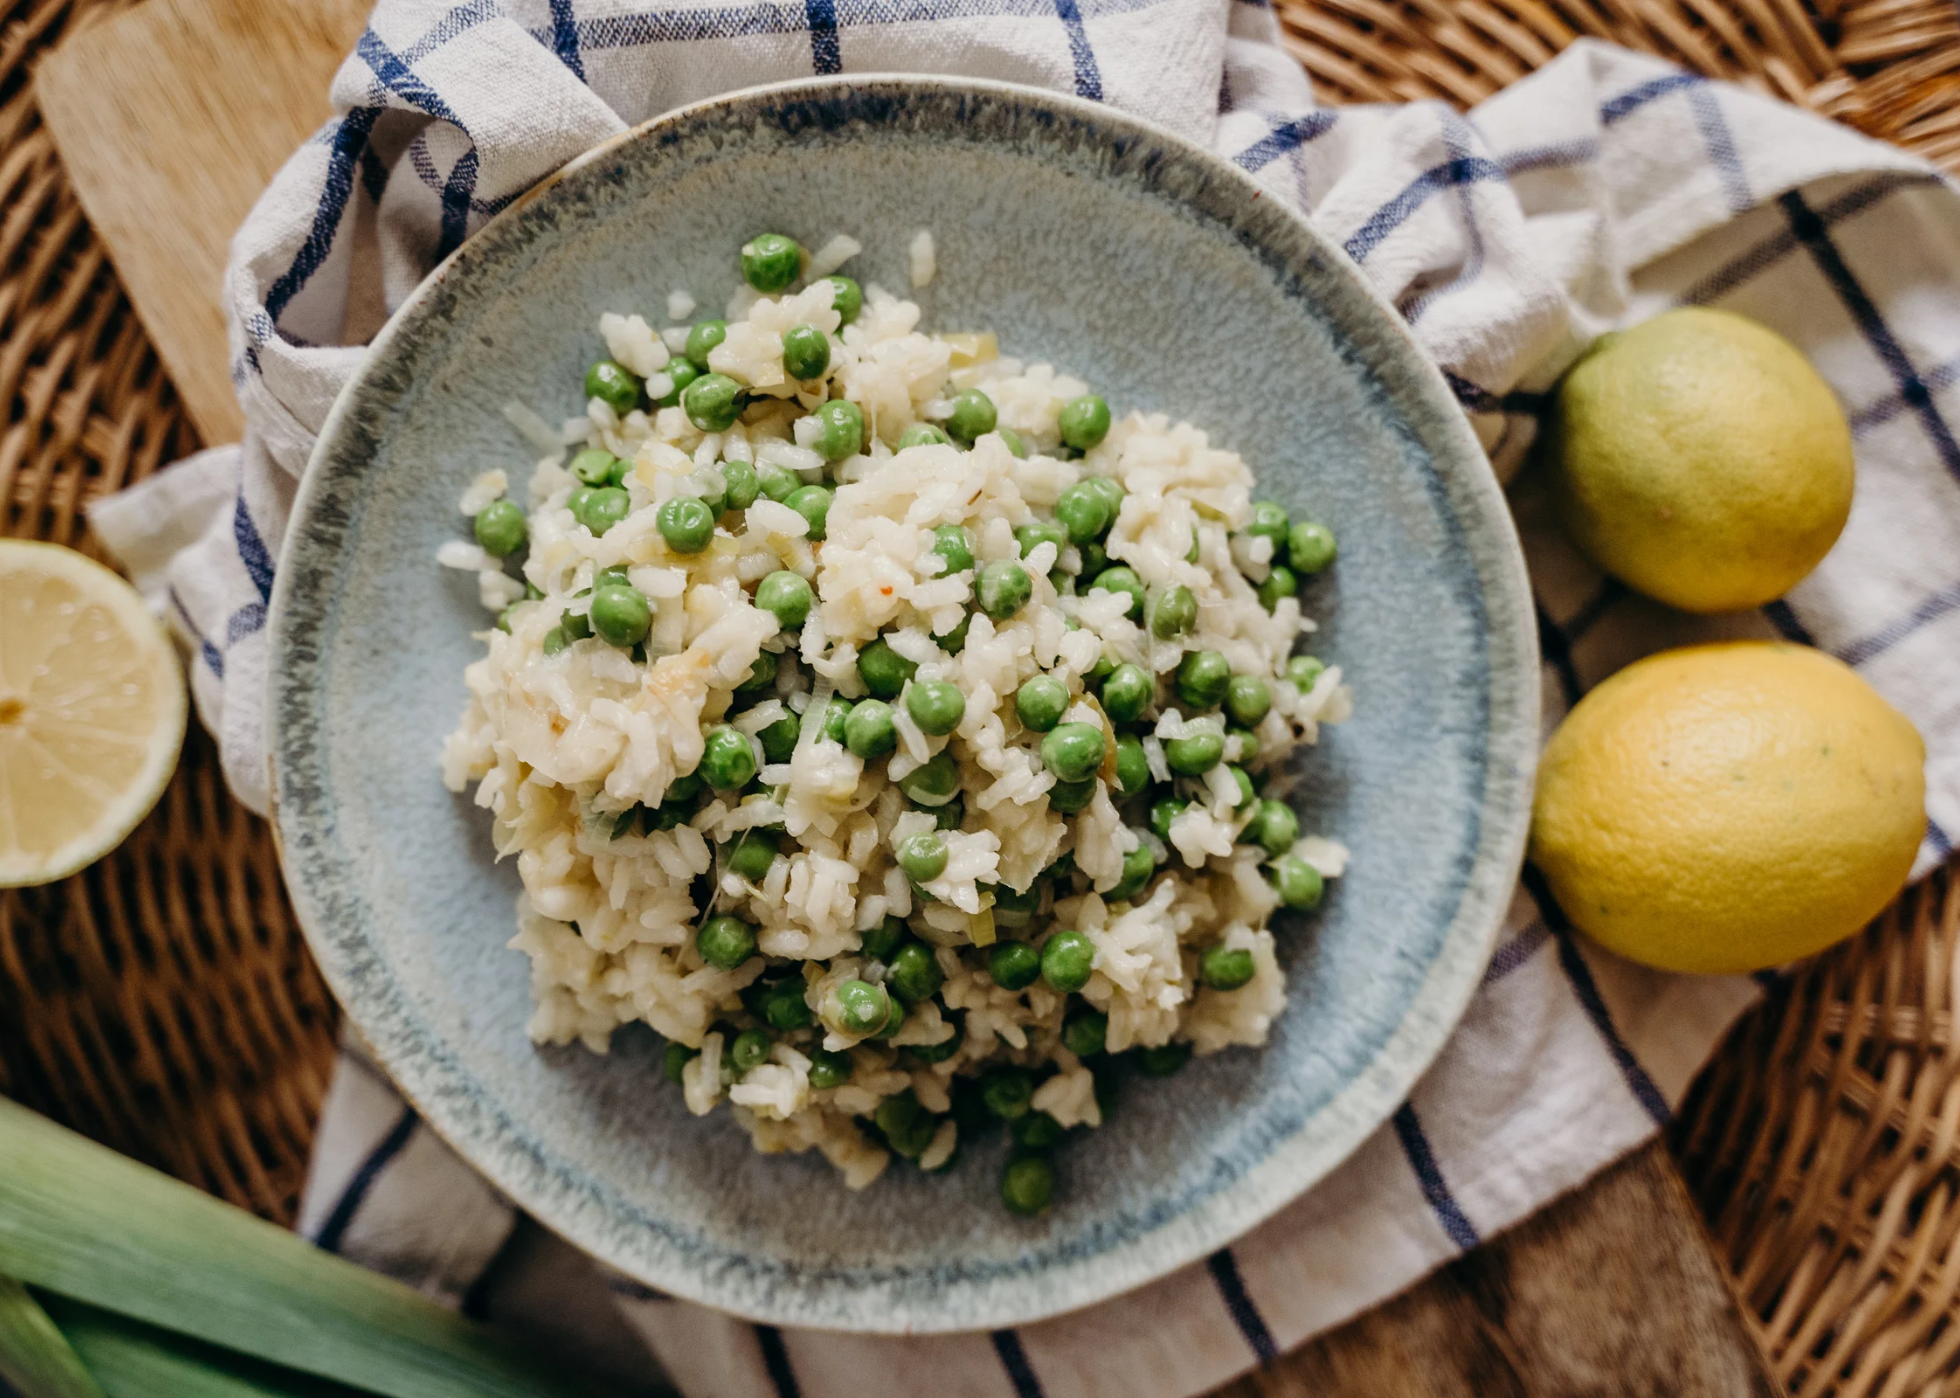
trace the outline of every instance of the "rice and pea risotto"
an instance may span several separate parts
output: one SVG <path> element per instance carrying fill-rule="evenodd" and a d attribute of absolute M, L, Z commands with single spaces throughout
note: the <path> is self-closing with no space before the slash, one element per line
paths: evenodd
<path fill-rule="evenodd" d="M 992 334 L 922 334 L 919 306 L 833 272 L 859 249 L 840 237 L 812 256 L 783 236 L 762 235 L 740 250 L 745 282 L 726 316 L 655 330 L 638 314 L 601 317 L 607 356 L 586 373 L 587 413 L 556 433 L 516 404 L 509 415 L 545 448 L 521 505 L 490 470 L 462 497 L 476 540 L 445 545 L 440 561 L 475 572 L 498 622 L 466 676 L 472 699 L 443 756 L 446 782 L 492 812 L 499 856 L 515 855 L 523 884 L 514 946 L 531 957 L 535 1041 L 605 1050 L 616 1026 L 642 1020 L 668 1039 L 664 1068 L 696 1115 L 727 1101 L 762 1152 L 820 1149 L 854 1189 L 873 1182 L 895 1154 L 937 1172 L 961 1143 L 1005 1122 L 1015 1143 L 999 1187 L 1008 1209 L 1039 1214 L 1054 1192 L 1053 1151 L 1073 1128 L 1098 1126 L 1111 1109 L 1118 1062 L 1164 1077 L 1198 1054 L 1263 1042 L 1285 996 L 1268 917 L 1281 905 L 1311 909 L 1347 859 L 1339 844 L 1303 833 L 1283 796 L 1282 760 L 1350 708 L 1339 670 L 1291 650 L 1311 625 L 1294 594 L 1336 551 L 1328 529 L 1251 498 L 1252 473 L 1192 425 L 1136 412 L 1118 421 L 1088 385 L 1050 367 L 999 356 Z M 913 245 L 913 285 L 931 278 L 930 239 Z M 693 298 L 674 292 L 667 319 L 688 320 Z"/>

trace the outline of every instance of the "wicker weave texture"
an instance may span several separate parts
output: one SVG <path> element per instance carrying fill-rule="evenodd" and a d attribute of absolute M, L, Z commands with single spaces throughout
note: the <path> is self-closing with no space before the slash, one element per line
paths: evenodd
<path fill-rule="evenodd" d="M 1673 1138 L 1724 1255 L 1786 1383 L 1802 1394 L 1907 1395 L 1960 1389 L 1960 1090 L 1952 1047 L 1960 878 L 1942 875 L 1783 986 L 1736 1030 L 1687 1104 Z M 225 795 L 210 741 L 195 732 L 160 808 L 117 853 L 80 876 L 38 891 L 0 894 L 0 1091 L 270 1218 L 290 1219 L 331 1058 L 336 1010 L 306 955 L 282 891 L 268 832 Z M 1942 0 L 1477 0 L 1275 0 L 1288 45 L 1329 102 L 1435 99 L 1467 106 L 1545 62 L 1576 37 L 1598 36 L 1761 88 L 1960 169 L 1960 12 Z M 37 53 L 130 0 L 0 0 L 0 381 L 10 408 L 0 448 L 0 531 L 92 548 L 79 508 L 200 445 L 69 188 L 34 106 L 28 71 Z"/>

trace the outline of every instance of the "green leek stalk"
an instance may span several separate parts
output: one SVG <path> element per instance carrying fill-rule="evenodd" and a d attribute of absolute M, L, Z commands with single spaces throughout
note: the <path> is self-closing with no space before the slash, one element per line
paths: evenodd
<path fill-rule="evenodd" d="M 397 1283 L 323 1252 L 290 1233 L 95 1144 L 0 1098 L 0 1275 L 235 1352 L 392 1398 L 531 1398 L 589 1392 L 524 1360 L 487 1330 Z"/>
<path fill-rule="evenodd" d="M 0 1378 L 23 1398 L 104 1398 L 104 1394 L 66 1338 L 38 1302 L 18 1281 L 0 1276 Z"/>
<path fill-rule="evenodd" d="M 367 1398 L 358 1390 L 235 1354 L 64 1298 L 49 1296 L 47 1309 L 108 1398 L 315 1398 Z"/>

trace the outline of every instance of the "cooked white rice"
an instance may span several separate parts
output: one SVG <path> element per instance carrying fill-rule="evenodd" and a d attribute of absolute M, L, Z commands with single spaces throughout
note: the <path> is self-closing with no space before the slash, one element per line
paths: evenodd
<path fill-rule="evenodd" d="M 670 1040 L 688 1108 L 702 1115 L 726 1103 L 762 1151 L 820 1149 L 856 1188 L 877 1179 L 890 1157 L 872 1120 L 884 1100 L 907 1092 L 932 1121 L 913 1135 L 919 1165 L 939 1169 L 959 1143 L 955 1097 L 1005 1065 L 1034 1075 L 1033 1107 L 1063 1128 L 1101 1124 L 1096 1077 L 1108 1057 L 1085 1061 L 1063 1043 L 1064 1018 L 1084 1004 L 1107 1016 L 1105 1054 L 1182 1043 L 1202 1054 L 1263 1043 L 1286 995 L 1269 920 L 1277 905 L 1268 850 L 1239 839 L 1255 812 L 1226 763 L 1173 784 L 1188 805 L 1155 834 L 1147 810 L 1171 777 L 1164 746 L 1225 721 L 1178 713 L 1172 676 L 1187 652 L 1213 650 L 1272 694 L 1245 769 L 1260 778 L 1350 707 L 1337 667 L 1296 683 L 1284 677 L 1297 638 L 1314 628 L 1292 595 L 1264 607 L 1254 591 L 1274 563 L 1273 539 L 1242 532 L 1252 517 L 1252 472 L 1193 425 L 1132 412 L 1083 456 L 1062 448 L 1058 415 L 1089 386 L 1052 366 L 999 356 L 992 335 L 921 333 L 919 306 L 870 286 L 855 320 L 843 326 L 828 281 L 798 291 L 744 296 L 708 366 L 746 388 L 750 405 L 727 431 L 703 432 L 681 406 L 618 413 L 595 397 L 569 451 L 551 450 L 530 476 L 522 581 L 475 542 L 446 545 L 440 562 L 478 573 L 483 604 L 505 614 L 466 674 L 471 700 L 442 757 L 445 782 L 491 812 L 498 856 L 514 856 L 524 886 L 513 945 L 531 958 L 534 1040 L 605 1051 L 616 1027 L 641 1021 Z M 1084 550 L 1042 542 L 1022 561 L 1033 585 L 1025 607 L 997 621 L 975 607 L 975 572 L 942 575 L 933 529 L 964 525 L 978 566 L 1021 557 L 1014 529 L 1047 518 L 1066 489 L 1093 475 L 1112 479 L 1125 493 L 1102 546 L 1151 590 L 1187 586 L 1199 605 L 1192 630 L 1160 640 L 1127 613 L 1124 594 L 1076 587 Z M 1117 736 L 1083 677 L 1106 661 L 1136 664 L 1156 678 L 1156 699 L 1137 735 L 1153 787 L 1126 800 L 1113 790 L 1113 747 L 1079 813 L 1051 810 L 1052 775 L 1013 705 L 1018 687 L 1044 671 L 1068 686 L 1069 718 Z M 929 737 L 895 700 L 896 752 L 868 763 L 808 721 L 790 753 L 772 759 L 759 735 L 772 724 L 866 694 L 858 655 L 879 637 L 916 668 L 911 684 L 947 680 L 965 695 L 965 713 L 950 736 Z M 889 979 L 863 943 L 892 917 L 927 946 L 945 980 L 887 1039 L 847 1033 L 835 1021 L 836 986 Z M 656 511 L 668 499 L 714 492 L 728 462 L 835 486 L 821 542 L 803 513 L 766 495 L 722 515 L 706 549 L 682 555 L 664 541 Z M 918 889 L 894 860 L 897 843 L 938 823 L 896 783 L 942 750 L 956 762 L 962 792 L 944 871 Z M 1087 935 L 1094 972 L 1077 995 L 995 984 L 987 949 L 1007 937 L 1042 944 L 1064 927 Z M 623 309 L 595 327 L 609 357 L 645 381 L 649 399 L 671 392 L 689 332 Z M 637 650 L 564 636 L 560 622 L 586 613 L 596 572 L 618 567 L 651 604 L 652 626 Z M 697 770 L 707 733 L 726 723 L 750 738 L 761 771 L 751 790 L 703 794 L 657 818 L 668 788 Z M 599 536 L 572 516 L 568 456 L 596 446 L 625 461 L 628 513 Z M 766 1060 L 739 1071 L 729 1058 L 737 1035 L 759 1024 L 751 986 L 799 976 L 814 1025 L 771 1034 Z M 947 421 L 957 392 L 982 390 L 1026 457 L 997 429 L 964 448 L 938 442 L 895 449 L 908 426 Z M 835 396 L 862 408 L 866 449 L 832 464 L 815 451 L 810 411 Z M 818 599 L 799 633 L 751 601 L 760 580 L 781 569 L 809 580 Z M 732 970 L 705 962 L 695 930 L 711 912 L 751 924 L 757 952 Z M 828 333 L 831 367 L 819 382 L 786 379 L 782 334 L 798 324 Z M 1200 955 L 1215 945 L 1250 953 L 1251 980 L 1229 991 L 1202 983 Z M 743 832 L 779 830 L 781 852 L 752 880 L 726 867 Z M 1289 853 L 1330 879 L 1345 867 L 1344 849 L 1308 834 Z M 504 472 L 488 471 L 463 492 L 463 513 L 474 516 L 506 494 Z M 1126 853 L 1147 848 L 1160 872 L 1117 898 Z M 1040 892 L 1032 918 L 994 920 L 996 896 Z M 813 1087 L 812 1062 L 847 1053 L 848 1082 Z M 779 664 L 764 693 L 735 693 L 766 650 Z M 910 280 L 929 281 L 935 254 L 925 234 L 911 248 Z M 512 420 L 541 447 L 555 436 L 533 412 L 513 408 Z M 859 249 L 840 236 L 821 251 L 825 272 Z M 957 654 L 936 642 L 963 620 L 970 628 Z M 695 298 L 677 290 L 665 309 L 683 317 Z"/>

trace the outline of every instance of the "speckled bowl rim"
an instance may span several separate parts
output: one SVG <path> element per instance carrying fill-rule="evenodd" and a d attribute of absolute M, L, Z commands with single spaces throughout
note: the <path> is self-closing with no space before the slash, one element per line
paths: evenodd
<path fill-rule="evenodd" d="M 931 76 L 867 75 L 793 81 L 746 88 L 669 112 L 591 148 L 536 185 L 430 273 L 388 321 L 330 411 L 297 492 L 270 603 L 269 757 L 277 846 L 297 917 L 329 985 L 364 1039 L 427 1124 L 519 1206 L 597 1258 L 664 1292 L 767 1324 L 856 1332 L 945 1333 L 1025 1325 L 1109 1300 L 1193 1264 L 1255 1228 L 1327 1176 L 1393 1114 L 1440 1052 L 1480 983 L 1522 865 L 1540 728 L 1535 621 L 1522 550 L 1501 488 L 1453 396 L 1401 317 L 1338 246 L 1224 159 L 1151 123 L 1099 104 L 1011 83 Z M 333 569 L 307 524 L 323 508 L 331 520 L 343 489 L 357 493 L 368 461 L 341 432 L 362 409 L 398 396 L 386 386 L 396 342 L 528 207 L 621 147 L 753 109 L 758 123 L 790 102 L 844 95 L 887 99 L 984 97 L 1028 107 L 1113 143 L 1155 146 L 1157 167 L 1182 165 L 1202 176 L 1209 203 L 1193 209 L 1209 223 L 1228 228 L 1270 266 L 1321 260 L 1374 310 L 1386 348 L 1358 351 L 1432 451 L 1433 487 L 1470 510 L 1452 514 L 1483 590 L 1490 718 L 1476 853 L 1449 929 L 1401 1023 L 1365 1070 L 1229 1189 L 1102 1253 L 1059 1261 L 1046 1270 L 1037 1305 L 1022 1281 L 997 1276 L 937 1292 L 929 1312 L 906 1302 L 904 1280 L 768 1287 L 763 1304 L 663 1236 L 660 1225 L 605 1182 L 574 1170 L 509 1114 L 419 1018 L 397 982 L 377 985 L 359 975 L 374 931 L 336 922 L 331 800 L 324 747 L 284 715 L 305 716 L 324 652 L 316 642 L 332 614 L 301 583 Z M 1231 214 L 1217 208 L 1220 187 L 1244 198 Z"/>

